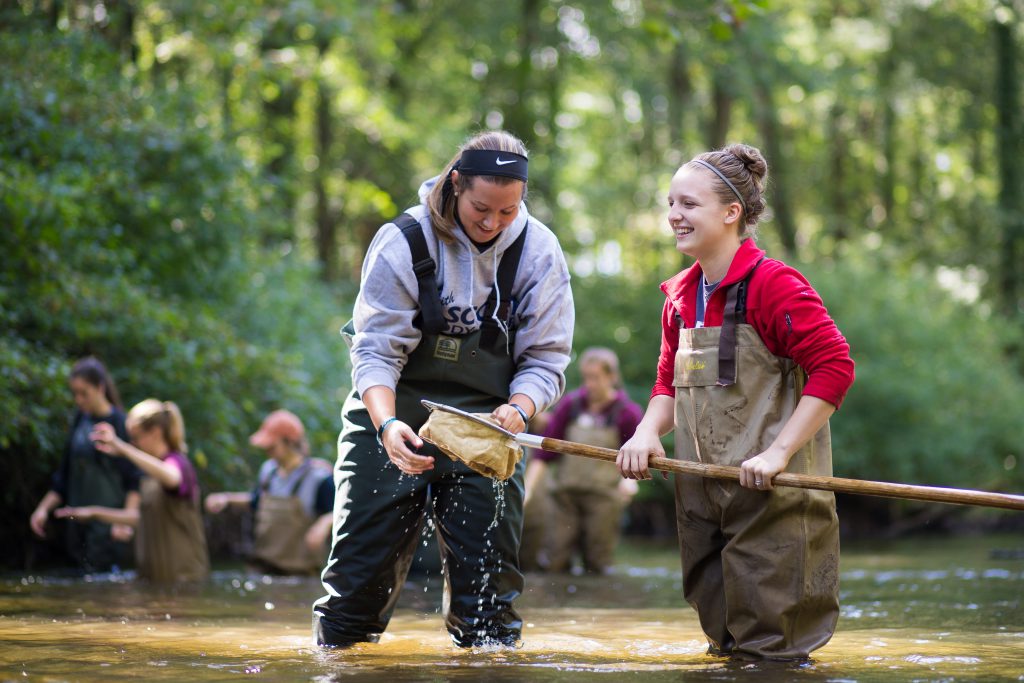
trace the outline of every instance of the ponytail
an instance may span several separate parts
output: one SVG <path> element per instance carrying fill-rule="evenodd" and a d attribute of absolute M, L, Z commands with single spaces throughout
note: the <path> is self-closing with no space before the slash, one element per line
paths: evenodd
<path fill-rule="evenodd" d="M 182 415 L 177 405 L 171 401 L 160 401 L 151 397 L 135 405 L 128 413 L 128 421 L 139 425 L 142 429 L 147 431 L 154 428 L 159 428 L 166 443 L 171 451 L 186 454 L 188 449 L 185 439 L 185 428 Z"/>

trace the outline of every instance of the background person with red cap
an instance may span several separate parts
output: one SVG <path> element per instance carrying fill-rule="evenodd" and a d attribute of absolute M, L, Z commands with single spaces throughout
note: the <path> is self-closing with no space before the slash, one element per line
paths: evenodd
<path fill-rule="evenodd" d="M 331 465 L 323 459 L 308 457 L 309 448 L 302 423 L 298 417 L 286 410 L 276 410 L 265 418 L 259 430 L 250 437 L 251 444 L 266 451 L 269 457 L 260 468 L 257 486 L 250 492 L 221 492 L 208 495 L 205 501 L 206 511 L 215 515 L 230 505 L 252 505 L 256 517 L 253 559 L 260 570 L 284 574 L 317 574 L 324 564 L 331 527 L 335 491 Z"/>

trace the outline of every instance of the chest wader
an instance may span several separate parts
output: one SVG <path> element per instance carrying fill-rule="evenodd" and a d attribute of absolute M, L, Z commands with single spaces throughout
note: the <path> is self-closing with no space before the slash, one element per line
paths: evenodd
<path fill-rule="evenodd" d="M 91 455 L 71 455 L 66 505 L 74 507 L 83 506 L 101 506 L 121 509 L 125 505 L 126 494 L 121 475 L 112 457 L 95 451 Z M 83 523 L 68 522 L 65 527 L 65 540 L 68 553 L 87 571 L 106 571 L 116 564 L 124 564 L 129 555 L 129 547 L 127 543 L 116 541 L 111 536 L 111 525 L 94 520 Z"/>
<path fill-rule="evenodd" d="M 258 563 L 277 573 L 304 575 L 318 575 L 323 563 L 322 553 L 310 551 L 305 541 L 305 536 L 315 518 L 306 511 L 297 493 L 312 469 L 308 460 L 300 467 L 304 470 L 296 478 L 289 495 L 285 496 L 272 495 L 268 493 L 270 481 L 279 471 L 275 467 L 263 483 L 256 514 L 254 558 Z"/>
<path fill-rule="evenodd" d="M 713 654 L 737 654 L 764 658 L 799 659 L 828 642 L 834 631 L 839 613 L 838 592 L 839 537 L 833 493 L 777 486 L 770 492 L 742 488 L 738 483 L 694 477 L 675 476 L 677 519 L 682 556 L 684 597 L 696 610 Z M 800 400 L 806 376 L 792 360 L 771 355 L 752 326 L 745 324 L 745 295 L 748 279 L 729 288 L 722 328 L 681 329 L 674 374 L 676 435 L 675 452 L 678 459 L 735 466 L 766 449 L 778 435 Z M 827 424 L 791 459 L 787 472 L 832 475 L 830 436 Z"/>
<path fill-rule="evenodd" d="M 169 495 L 153 477 L 144 477 L 140 485 L 141 500 L 139 525 L 136 536 L 136 558 L 140 577 L 156 582 L 195 581 L 205 579 L 210 572 L 206 539 L 198 502 L 193 500 Z"/>
<path fill-rule="evenodd" d="M 511 604 L 524 588 L 517 556 L 522 523 L 523 462 L 506 483 L 494 483 L 427 444 L 420 452 L 434 457 L 434 469 L 417 476 L 402 475 L 376 441 L 376 431 L 358 394 L 354 390 L 343 405 L 343 424 L 335 473 L 336 492 L 333 545 L 322 579 L 327 595 L 313 605 L 314 638 L 321 645 L 345 645 L 362 641 L 376 642 L 389 622 L 410 565 L 428 510 L 434 521 L 444 572 L 443 610 L 446 626 L 456 645 L 466 647 L 498 642 L 508 645 L 519 640 L 523 623 Z M 493 290 L 482 312 L 482 329 L 464 336 L 445 335 L 435 271 L 419 224 L 405 213 L 395 221 L 408 239 L 419 284 L 421 342 L 409 356 L 396 389 L 396 415 L 416 431 L 428 419 L 420 400 L 425 398 L 473 412 L 488 412 L 507 401 L 514 372 L 511 290 L 527 231 L 504 253 L 496 276 L 502 306 L 496 311 L 509 330 L 508 339 L 492 319 L 499 293 Z"/>
<path fill-rule="evenodd" d="M 554 464 L 554 488 L 552 496 L 555 509 L 551 522 L 552 529 L 549 567 L 551 571 L 569 571 L 573 552 L 579 548 L 585 571 L 601 573 L 611 566 L 619 536 L 621 517 L 625 501 L 617 488 L 622 480 L 617 468 L 585 458 L 563 455 Z M 565 438 L 569 441 L 617 450 L 622 444 L 617 422 L 622 408 L 619 401 L 616 405 L 607 414 L 595 416 L 585 411 L 581 405 L 576 408 L 566 430 Z"/>

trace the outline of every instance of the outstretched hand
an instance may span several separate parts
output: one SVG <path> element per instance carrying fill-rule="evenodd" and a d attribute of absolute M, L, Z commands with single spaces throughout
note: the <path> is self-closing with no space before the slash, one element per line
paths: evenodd
<path fill-rule="evenodd" d="M 90 438 L 93 442 L 96 449 L 101 451 L 110 455 L 118 456 L 122 455 L 126 444 L 117 435 L 112 425 L 105 423 L 99 423 L 95 425 L 90 434 Z"/>
<path fill-rule="evenodd" d="M 74 507 L 66 506 L 53 510 L 54 517 L 60 519 L 68 519 L 81 522 L 92 520 L 95 513 L 94 507 L 90 506 Z"/>
<path fill-rule="evenodd" d="M 433 469 L 434 457 L 418 455 L 413 449 L 418 449 L 422 447 L 424 442 L 409 425 L 399 420 L 395 420 L 386 428 L 382 437 L 383 446 L 391 462 L 403 473 L 411 475 L 417 475 L 429 470 Z"/>

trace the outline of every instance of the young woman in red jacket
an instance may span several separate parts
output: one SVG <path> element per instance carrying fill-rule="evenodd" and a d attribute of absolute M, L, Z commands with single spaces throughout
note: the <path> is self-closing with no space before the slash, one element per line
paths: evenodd
<path fill-rule="evenodd" d="M 625 478 L 649 479 L 648 457 L 664 455 L 659 437 L 675 429 L 675 458 L 741 467 L 740 483 L 680 476 L 675 481 L 677 517 L 682 556 L 684 597 L 697 611 L 712 654 L 744 658 L 801 659 L 830 640 L 838 617 L 838 527 L 833 493 L 772 486 L 772 477 L 782 471 L 832 475 L 828 421 L 853 382 L 854 368 L 847 345 L 814 289 L 798 271 L 766 256 L 754 243 L 754 230 L 765 208 L 766 163 L 758 149 L 743 144 L 699 155 L 679 168 L 670 183 L 668 220 L 679 251 L 695 258 L 697 263 L 662 284 L 666 299 L 662 315 L 663 335 L 656 383 L 646 412 L 632 439 L 619 450 L 618 465 Z"/>

